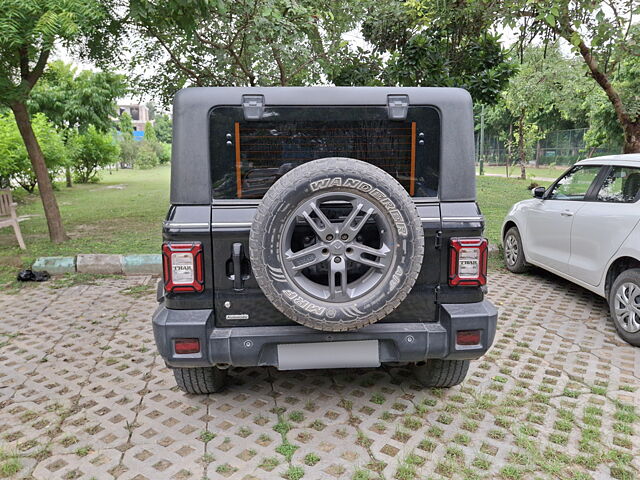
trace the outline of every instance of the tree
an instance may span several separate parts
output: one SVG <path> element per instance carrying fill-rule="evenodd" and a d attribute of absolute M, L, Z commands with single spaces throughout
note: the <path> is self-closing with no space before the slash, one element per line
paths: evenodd
<path fill-rule="evenodd" d="M 110 133 L 106 133 L 100 132 L 95 126 L 90 125 L 86 132 L 74 135 L 70 141 L 70 149 L 73 153 L 73 160 L 76 182 L 81 183 L 85 183 L 92 182 L 96 180 L 99 168 L 107 166 L 117 162 L 119 157 L 119 148 L 113 137 Z"/>
<path fill-rule="evenodd" d="M 172 120 L 170 116 L 166 114 L 162 114 L 157 116 L 154 125 L 156 132 L 157 137 L 160 142 L 167 143 L 172 143 Z"/>
<path fill-rule="evenodd" d="M 640 26 L 635 23 L 634 14 L 640 13 L 640 5 L 635 0 L 609 0 L 605 2 L 595 2 L 591 0 L 508 0 L 499 3 L 482 0 L 486 8 L 491 8 L 496 5 L 500 6 L 498 13 L 506 25 L 520 30 L 522 43 L 535 38 L 542 38 L 548 41 L 559 37 L 567 41 L 581 58 L 589 75 L 603 91 L 611 105 L 624 136 L 623 149 L 625 153 L 640 152 L 640 81 L 637 76 L 633 79 L 619 77 L 620 68 L 625 62 L 632 71 L 638 65 L 640 54 Z"/>
<path fill-rule="evenodd" d="M 336 64 L 328 77 L 336 84 L 355 85 L 452 86 L 467 88 L 476 101 L 487 104 L 494 104 L 513 71 L 499 42 L 500 38 L 487 32 L 494 19 L 476 2 L 458 2 L 454 5 L 444 2 L 434 2 L 426 0 L 412 0 L 407 2 L 394 0 L 385 2 L 369 2 L 361 27 L 362 36 L 373 46 L 371 51 L 361 49 L 351 50 L 346 56 L 348 61 Z"/>
<path fill-rule="evenodd" d="M 575 63 L 563 57 L 557 45 L 550 45 L 546 47 L 529 47 L 522 54 L 522 62 L 517 74 L 513 76 L 503 94 L 504 106 L 515 121 L 512 129 L 517 149 L 521 172 L 521 178 L 526 178 L 526 167 L 528 154 L 539 139 L 543 138 L 549 119 L 554 116 L 562 117 L 564 111 L 571 112 L 578 108 L 575 104 L 576 85 L 581 82 L 580 72 Z"/>
<path fill-rule="evenodd" d="M 110 7 L 107 1 L 89 0 L 49 0 L 45 2 L 16 0 L 4 0 L 0 14 L 0 83 L 0 101 L 11 109 L 30 159 L 37 181 L 51 240 L 57 244 L 67 239 L 42 150 L 35 135 L 27 105 L 27 101 L 34 87 L 45 71 L 51 51 L 57 43 L 70 47 L 74 51 L 96 59 L 103 58 L 109 52 L 115 51 L 110 43 L 115 27 L 111 22 Z"/>
<path fill-rule="evenodd" d="M 336 2 L 332 0 L 222 0 L 214 2 L 205 0 L 152 2 L 148 0 L 131 0 L 129 18 L 140 31 L 142 45 L 136 45 L 136 63 L 143 61 L 154 65 L 155 74 L 140 80 L 141 86 L 161 98 L 164 104 L 168 104 L 177 90 L 186 86 L 231 86 L 305 85 L 321 82 L 326 66 L 332 64 L 344 45 L 342 35 L 354 27 L 361 11 L 360 2 Z"/>
<path fill-rule="evenodd" d="M 34 190 L 37 183 L 25 145 L 12 115 L 8 113 L 0 116 L 0 177 L 7 180 L 7 187 L 11 181 L 18 184 L 31 194 Z M 35 114 L 32 119 L 32 127 L 39 141 L 46 165 L 48 176 L 52 176 L 65 167 L 68 162 L 67 154 L 62 137 L 53 124 L 48 120 L 44 114 Z"/>
<path fill-rule="evenodd" d="M 28 103 L 30 112 L 43 112 L 63 133 L 65 141 L 75 132 L 85 133 L 92 124 L 99 132 L 108 132 L 114 125 L 112 118 L 116 115 L 116 100 L 127 92 L 126 79 L 123 75 L 109 72 L 85 70 L 78 73 L 76 68 L 61 61 L 54 61 L 49 64 L 41 79 L 31 93 Z M 71 188 L 71 177 L 69 168 L 67 168 L 67 186 Z"/>
<path fill-rule="evenodd" d="M 99 132 L 107 132 L 114 126 L 113 117 L 117 115 L 116 108 L 117 99 L 127 94 L 126 76 L 111 72 L 85 70 L 78 72 L 74 66 L 58 60 L 48 64 L 47 69 L 40 81 L 31 93 L 28 103 L 30 112 L 42 112 L 59 128 L 65 130 L 77 130 L 81 133 L 85 133 L 92 124 Z"/>

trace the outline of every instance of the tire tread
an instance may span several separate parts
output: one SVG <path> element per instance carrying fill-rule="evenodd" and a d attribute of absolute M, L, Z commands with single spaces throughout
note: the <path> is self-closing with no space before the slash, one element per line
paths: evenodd
<path fill-rule="evenodd" d="M 174 378 L 179 389 L 187 393 L 194 394 L 202 394 L 217 393 L 224 387 L 226 374 L 226 370 L 221 370 L 215 367 L 195 367 L 193 368 L 173 368 Z"/>
<path fill-rule="evenodd" d="M 469 368 L 470 360 L 452 360 L 430 359 L 424 365 L 414 366 L 414 373 L 423 386 L 433 388 L 448 388 L 460 384 L 466 376 Z"/>

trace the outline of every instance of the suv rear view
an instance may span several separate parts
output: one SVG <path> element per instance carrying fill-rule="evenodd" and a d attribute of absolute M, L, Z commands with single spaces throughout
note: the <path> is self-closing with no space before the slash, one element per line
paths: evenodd
<path fill-rule="evenodd" d="M 497 311 L 484 297 L 487 262 L 487 241 L 482 238 L 483 220 L 475 201 L 474 141 L 471 98 L 464 90 L 440 88 L 293 88 L 196 88 L 179 91 L 174 104 L 174 131 L 170 209 L 164 224 L 163 281 L 159 287 L 159 307 L 153 318 L 155 340 L 162 356 L 174 372 L 178 386 L 189 393 L 211 393 L 221 389 L 230 366 L 274 366 L 281 369 L 376 367 L 382 364 L 410 364 L 423 386 L 453 387 L 464 379 L 470 361 L 485 353 L 494 339 Z"/>

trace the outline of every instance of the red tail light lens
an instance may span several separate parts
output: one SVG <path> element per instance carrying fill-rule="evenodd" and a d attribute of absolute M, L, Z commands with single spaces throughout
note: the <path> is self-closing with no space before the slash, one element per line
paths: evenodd
<path fill-rule="evenodd" d="M 478 345 L 481 343 L 481 330 L 462 330 L 457 332 L 456 337 L 456 341 L 457 345 L 465 346 L 469 346 Z"/>
<path fill-rule="evenodd" d="M 185 339 L 176 339 L 174 342 L 174 349 L 176 354 L 192 354 L 200 352 L 200 346 L 199 339 L 195 338 L 189 338 Z"/>
<path fill-rule="evenodd" d="M 166 292 L 200 292 L 204 290 L 204 277 L 203 254 L 202 246 L 199 242 L 189 243 L 174 243 L 168 242 L 163 244 L 163 265 L 164 287 Z"/>
<path fill-rule="evenodd" d="M 486 239 L 482 238 L 451 238 L 450 243 L 449 286 L 481 286 L 486 284 L 488 243 Z"/>

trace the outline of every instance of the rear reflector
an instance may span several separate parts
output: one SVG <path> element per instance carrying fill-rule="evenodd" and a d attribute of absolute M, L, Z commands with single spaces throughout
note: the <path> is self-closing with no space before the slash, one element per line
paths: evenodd
<path fill-rule="evenodd" d="M 163 244 L 163 265 L 164 287 L 166 292 L 200 292 L 204 290 L 204 277 L 203 254 L 202 246 L 199 242 L 189 243 L 174 243 L 168 242 Z"/>
<path fill-rule="evenodd" d="M 456 334 L 456 344 L 466 346 L 475 345 L 479 345 L 481 342 L 481 330 L 466 330 L 462 331 L 458 331 Z"/>
<path fill-rule="evenodd" d="M 187 339 L 176 339 L 174 342 L 174 349 L 176 354 L 192 354 L 200 352 L 200 346 L 199 339 L 195 338 L 191 338 Z"/>
<path fill-rule="evenodd" d="M 483 238 L 451 238 L 450 243 L 449 286 L 481 286 L 486 284 L 487 266 L 487 240 Z"/>

